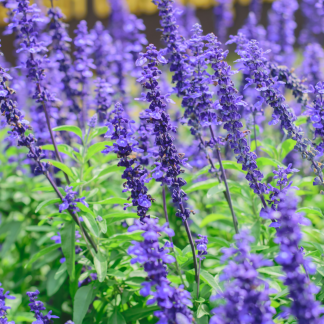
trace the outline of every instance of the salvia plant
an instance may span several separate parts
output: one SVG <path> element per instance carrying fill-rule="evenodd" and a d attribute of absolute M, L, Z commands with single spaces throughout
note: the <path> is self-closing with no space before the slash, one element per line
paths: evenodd
<path fill-rule="evenodd" d="M 56 1 L 49 1 L 44 8 L 38 1 L 8 0 L 0 2 L 7 14 L 3 37 L 12 36 L 14 53 L 0 56 L 0 323 L 69 324 L 105 323 L 120 324 L 293 324 L 324 324 L 324 239 L 323 160 L 324 144 L 323 1 L 315 0 L 274 0 L 267 11 L 260 0 L 250 0 L 249 13 L 236 33 L 231 28 L 237 18 L 232 0 L 218 0 L 213 9 L 215 33 L 205 33 L 193 6 L 174 0 L 151 0 L 158 13 L 159 27 L 155 34 L 162 39 L 158 44 L 148 44 L 143 21 L 131 13 L 125 0 L 110 0 L 109 22 L 99 21 L 89 26 L 84 19 L 71 29 Z M 303 15 L 303 23 L 298 29 L 295 17 Z"/>

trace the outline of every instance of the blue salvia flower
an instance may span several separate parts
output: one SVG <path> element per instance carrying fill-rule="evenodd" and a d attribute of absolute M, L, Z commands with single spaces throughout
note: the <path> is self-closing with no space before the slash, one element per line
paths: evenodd
<path fill-rule="evenodd" d="M 232 0 L 217 0 L 218 6 L 217 4 L 214 8 L 215 26 L 216 32 L 221 42 L 225 42 L 227 38 L 227 29 L 233 25 Z"/>
<path fill-rule="evenodd" d="M 322 169 L 324 165 L 314 160 L 315 156 L 319 153 L 312 147 L 313 143 L 308 139 L 303 137 L 300 129 L 294 123 L 296 117 L 294 113 L 286 103 L 285 98 L 279 88 L 281 82 L 278 82 L 277 78 L 271 78 L 267 64 L 267 60 L 264 55 L 266 52 L 259 48 L 258 41 L 253 40 L 247 43 L 245 50 L 238 51 L 241 57 L 238 61 L 243 62 L 244 66 L 249 70 L 249 78 L 246 79 L 247 81 L 246 87 L 253 85 L 255 85 L 255 89 L 260 93 L 260 101 L 264 101 L 273 108 L 272 120 L 269 123 L 269 125 L 274 125 L 281 121 L 281 127 L 287 130 L 288 134 L 288 138 L 291 138 L 297 141 L 295 148 L 300 152 L 303 159 L 307 159 L 312 163 L 312 167 L 316 175 L 313 184 L 315 185 L 324 184 Z"/>
<path fill-rule="evenodd" d="M 153 0 L 152 2 L 157 5 L 159 12 L 159 16 L 161 17 L 160 24 L 162 28 L 157 30 L 162 31 L 162 40 L 166 43 L 167 47 L 163 50 L 163 54 L 167 59 L 170 66 L 170 71 L 173 72 L 172 83 L 175 83 L 175 87 L 174 90 L 177 94 L 179 96 L 184 93 L 184 82 L 186 78 L 187 71 L 188 65 L 186 64 L 189 60 L 188 56 L 186 52 L 187 47 L 186 43 L 183 38 L 179 34 L 178 27 L 174 10 L 173 5 L 174 0 Z"/>
<path fill-rule="evenodd" d="M 11 139 L 17 140 L 17 146 L 22 146 L 28 148 L 29 152 L 26 156 L 36 162 L 36 166 L 34 170 L 35 175 L 43 174 L 48 173 L 49 163 L 40 162 L 45 156 L 41 148 L 42 147 L 35 146 L 36 140 L 31 133 L 26 136 L 26 132 L 32 129 L 28 121 L 23 118 L 25 117 L 24 113 L 17 108 L 17 103 L 14 99 L 14 90 L 8 87 L 6 83 L 9 80 L 11 80 L 11 76 L 0 66 L 0 73 L 1 77 L 0 86 L 0 98 L 1 102 L 0 106 L 0 110 L 5 119 L 7 124 L 11 127 L 11 131 L 7 131 Z"/>
<path fill-rule="evenodd" d="M 166 242 L 165 246 L 160 248 L 158 241 L 161 232 L 170 236 L 174 236 L 173 230 L 169 228 L 167 223 L 162 226 L 158 226 L 158 219 L 146 219 L 144 224 L 137 220 L 134 225 L 129 228 L 130 232 L 137 230 L 144 231 L 144 241 L 140 242 L 133 242 L 133 245 L 128 249 L 128 253 L 136 256 L 131 260 L 131 264 L 138 263 L 144 266 L 144 269 L 147 273 L 150 280 L 143 283 L 140 292 L 142 296 L 154 296 L 147 301 L 147 306 L 156 303 L 161 308 L 153 314 L 159 318 L 158 323 L 177 323 L 178 317 L 183 318 L 183 323 L 187 324 L 192 323 L 192 314 L 187 306 L 192 306 L 190 293 L 181 286 L 178 288 L 170 286 L 170 282 L 167 278 L 167 270 L 166 265 L 175 261 L 174 257 L 168 254 L 169 250 L 170 244 Z"/>
<path fill-rule="evenodd" d="M 74 188 L 72 187 L 66 186 L 65 190 L 66 194 L 66 195 L 63 200 L 59 207 L 59 212 L 62 213 L 63 211 L 68 209 L 72 211 L 77 212 L 81 210 L 77 207 L 77 204 L 78 202 L 83 204 L 84 206 L 88 207 L 88 205 L 86 201 L 85 202 L 85 197 L 78 198 L 76 197 L 77 193 L 78 192 L 71 190 Z"/>
<path fill-rule="evenodd" d="M 315 300 L 314 294 L 318 293 L 319 289 L 311 282 L 305 273 L 301 271 L 301 266 L 304 266 L 310 274 L 315 274 L 316 270 L 315 266 L 310 259 L 304 257 L 303 249 L 298 247 L 302 238 L 302 233 L 300 228 L 300 224 L 305 225 L 309 225 L 310 221 L 303 217 L 302 213 L 297 213 L 298 198 L 294 194 L 291 189 L 288 193 L 282 193 L 280 196 L 280 202 L 278 205 L 277 211 L 273 211 L 271 217 L 277 219 L 280 226 L 277 230 L 274 242 L 280 245 L 280 250 L 278 255 L 274 260 L 281 265 L 285 275 L 283 279 L 284 284 L 288 287 L 289 291 L 288 297 L 292 300 L 289 308 L 284 307 L 284 311 L 281 317 L 292 315 L 296 318 L 298 323 L 305 323 L 316 324 L 323 323 L 323 319 L 319 316 L 324 312 L 323 307 L 320 306 L 320 302 Z"/>
<path fill-rule="evenodd" d="M 261 16 L 262 12 L 262 0 L 251 0 L 249 8 L 250 9 L 250 13 L 253 13 L 255 15 L 257 22 L 260 21 Z"/>
<path fill-rule="evenodd" d="M 5 294 L 3 288 L 0 288 L 0 319 L 0 324 L 15 324 L 15 322 L 13 321 L 8 322 L 7 318 L 7 314 L 6 314 L 8 309 L 11 309 L 11 307 L 5 305 L 5 299 L 15 299 L 15 297 L 9 295 L 9 291 L 8 290 Z M 0 287 L 1 287 L 2 284 L 0 282 Z"/>
<path fill-rule="evenodd" d="M 90 32 L 94 40 L 95 40 L 93 45 L 94 47 L 94 63 L 96 67 L 96 75 L 101 78 L 105 77 L 110 78 L 107 76 L 111 62 L 110 61 L 115 51 L 113 40 L 108 30 L 103 25 L 101 21 L 97 21 L 94 27 Z"/>
<path fill-rule="evenodd" d="M 305 48 L 303 55 L 304 58 L 301 69 L 301 75 L 307 79 L 306 82 L 309 84 L 316 84 L 323 80 L 323 74 L 322 70 L 323 66 L 324 53 L 323 49 L 321 45 L 317 43 L 309 43 Z"/>
<path fill-rule="evenodd" d="M 148 300 L 147 304 L 157 303 L 160 309 L 153 314 L 159 318 L 159 323 L 171 323 L 176 321 L 179 316 L 185 317 L 186 323 L 191 323 L 192 319 L 192 313 L 186 306 L 191 306 L 190 295 L 181 285 L 179 288 L 172 287 L 170 282 L 167 278 L 167 269 L 166 265 L 175 261 L 174 257 L 168 254 L 170 245 L 168 242 L 164 247 L 160 247 L 158 240 L 161 232 L 173 237 L 174 233 L 169 227 L 167 223 L 162 226 L 158 226 L 158 219 L 153 219 L 147 214 L 154 198 L 146 194 L 148 190 L 145 184 L 149 181 L 148 172 L 142 165 L 137 163 L 133 155 L 144 151 L 138 147 L 138 143 L 134 137 L 134 131 L 132 127 L 133 122 L 126 117 L 120 104 L 118 102 L 112 112 L 115 116 L 107 122 L 108 129 L 106 137 L 116 140 L 112 147 L 107 147 L 102 153 L 115 152 L 120 160 L 118 164 L 120 166 L 125 167 L 122 178 L 126 180 L 124 184 L 124 192 L 131 191 L 131 196 L 132 204 L 126 204 L 125 208 L 131 205 L 137 208 L 137 213 L 141 220 L 135 220 L 135 224 L 128 229 L 129 231 L 140 230 L 145 231 L 142 235 L 144 239 L 142 242 L 132 242 L 132 246 L 128 250 L 129 254 L 135 255 L 131 262 L 133 264 L 138 263 L 143 266 L 150 280 L 143 283 L 140 292 L 142 296 L 154 296 Z"/>
<path fill-rule="evenodd" d="M 74 67 L 75 75 L 74 74 L 75 89 L 82 87 L 79 91 L 78 95 L 82 101 L 82 108 L 78 107 L 78 112 L 82 112 L 82 123 L 84 126 L 87 120 L 88 108 L 88 102 L 90 90 L 90 80 L 93 75 L 92 69 L 95 69 L 95 65 L 93 64 L 93 60 L 91 56 L 94 50 L 94 40 L 92 35 L 88 32 L 87 23 L 86 21 L 82 20 L 78 25 L 75 31 L 76 36 L 74 40 L 74 44 L 76 49 L 74 52 L 75 59 L 74 63 Z"/>
<path fill-rule="evenodd" d="M 169 101 L 168 96 L 162 95 L 159 90 L 158 79 L 162 72 L 156 67 L 160 63 L 166 63 L 165 58 L 157 51 L 155 46 L 151 44 L 147 48 L 147 52 L 141 55 L 136 64 L 143 66 L 142 77 L 137 80 L 148 92 L 143 94 L 142 100 L 150 103 L 149 109 L 146 109 L 140 118 L 153 125 L 154 127 L 152 134 L 155 136 L 155 144 L 159 149 L 156 166 L 152 175 L 157 181 L 170 187 L 172 194 L 172 198 L 173 202 L 178 204 L 180 208 L 176 214 L 185 221 L 190 215 L 191 211 L 184 207 L 184 202 L 188 199 L 187 195 L 182 188 L 187 182 L 182 178 L 178 176 L 184 172 L 181 168 L 182 165 L 187 167 L 186 159 L 182 159 L 183 155 L 179 154 L 173 142 L 174 140 L 170 132 L 176 133 L 175 127 L 171 125 L 170 117 L 165 108 L 166 106 L 165 101 Z"/>
<path fill-rule="evenodd" d="M 318 82 L 315 86 L 311 85 L 309 92 L 314 93 L 315 97 L 311 105 L 306 106 L 308 107 L 307 112 L 310 117 L 311 122 L 314 129 L 314 139 L 319 138 L 322 140 L 316 147 L 319 156 L 322 156 L 324 152 L 324 119 L 323 121 L 324 115 L 324 96 L 323 98 L 324 90 L 324 82 Z"/>
<path fill-rule="evenodd" d="M 207 236 L 199 234 L 198 235 L 199 239 L 196 239 L 195 242 L 197 246 L 198 253 L 197 257 L 200 261 L 205 259 L 205 256 L 208 254 L 207 249 L 208 240 Z"/>
<path fill-rule="evenodd" d="M 113 102 L 113 96 L 115 92 L 114 91 L 111 85 L 104 79 L 98 78 L 96 81 L 96 90 L 95 88 L 96 96 L 95 100 L 96 104 L 96 109 L 98 114 L 99 120 L 99 124 L 102 124 L 107 118 L 107 113 Z"/>
<path fill-rule="evenodd" d="M 301 0 L 301 11 L 304 17 L 303 28 L 300 34 L 299 39 L 299 43 L 304 45 L 309 43 L 318 42 L 321 40 L 320 36 L 324 31 L 324 15 L 323 6 L 317 4 L 321 1 L 316 0 Z"/>
<path fill-rule="evenodd" d="M 298 2 L 295 0 L 275 0 L 272 5 L 272 9 L 269 15 L 268 36 L 268 40 L 278 46 L 271 46 L 274 54 L 274 60 L 280 64 L 285 65 L 289 67 L 291 66 L 295 58 L 293 46 L 295 41 L 294 31 L 297 25 L 294 19 L 294 13 L 298 8 Z"/>
<path fill-rule="evenodd" d="M 219 279 L 224 282 L 224 292 L 218 294 L 215 299 L 223 299 L 225 303 L 212 310 L 213 315 L 209 323 L 212 324 L 237 324 L 241 323 L 248 324 L 274 324 L 272 318 L 275 313 L 275 309 L 270 304 L 269 294 L 272 292 L 267 282 L 261 279 L 258 270 L 259 268 L 272 265 L 271 261 L 264 259 L 262 255 L 250 253 L 250 245 L 255 239 L 249 235 L 248 231 L 244 230 L 241 233 L 234 236 L 236 248 L 233 244 L 230 248 L 222 249 L 223 255 L 221 261 L 228 261 L 228 265 L 224 269 Z"/>
<path fill-rule="evenodd" d="M 26 293 L 29 298 L 30 303 L 28 304 L 30 308 L 31 311 L 34 312 L 34 315 L 36 319 L 37 320 L 32 323 L 35 324 L 50 324 L 54 323 L 52 319 L 53 318 L 59 318 L 58 316 L 52 315 L 52 311 L 50 311 L 45 315 L 42 314 L 42 311 L 46 309 L 43 302 L 37 300 L 39 293 L 38 289 L 34 292 L 28 292 Z"/>
<path fill-rule="evenodd" d="M 263 202 L 264 208 L 266 205 L 263 196 L 263 194 L 268 192 L 267 184 L 261 183 L 264 176 L 258 168 L 256 161 L 257 155 L 253 152 L 251 152 L 246 137 L 248 134 L 240 129 L 244 126 L 240 120 L 241 116 L 239 112 L 242 106 L 246 106 L 246 103 L 242 100 L 242 96 L 239 95 L 231 78 L 236 72 L 232 71 L 230 66 L 224 61 L 227 57 L 228 51 L 223 51 L 216 37 L 210 34 L 209 40 L 210 48 L 209 59 L 211 63 L 211 66 L 214 71 L 213 79 L 219 86 L 217 93 L 219 100 L 215 102 L 214 107 L 219 113 L 219 117 L 224 126 L 222 127 L 228 132 L 227 139 L 237 158 L 237 163 L 242 164 L 242 170 L 248 171 L 246 178 L 249 182 L 250 186 L 256 194 L 260 195 Z"/>

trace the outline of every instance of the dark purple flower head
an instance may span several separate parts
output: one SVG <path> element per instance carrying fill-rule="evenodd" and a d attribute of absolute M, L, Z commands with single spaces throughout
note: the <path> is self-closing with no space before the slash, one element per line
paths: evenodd
<path fill-rule="evenodd" d="M 229 263 L 224 269 L 222 274 L 219 279 L 224 282 L 224 292 L 218 294 L 215 298 L 224 300 L 225 304 L 219 306 L 211 312 L 215 315 L 210 319 L 210 324 L 231 324 L 235 323 L 254 324 L 274 324 L 272 318 L 275 313 L 275 309 L 270 304 L 269 294 L 272 292 L 267 282 L 261 279 L 257 269 L 259 268 L 273 265 L 271 261 L 264 259 L 262 255 L 250 253 L 250 244 L 255 240 L 250 235 L 248 231 L 244 230 L 241 233 L 234 236 L 236 243 L 229 248 L 222 249 L 223 255 L 222 260 Z"/>
<path fill-rule="evenodd" d="M 295 58 L 293 46 L 295 41 L 294 31 L 297 25 L 294 19 L 294 13 L 298 8 L 298 2 L 295 0 L 278 0 L 272 3 L 272 10 L 269 15 L 268 38 L 270 42 L 278 46 L 273 46 L 272 49 L 274 53 L 274 59 L 277 63 L 285 65 L 289 67 L 291 66 Z"/>
<path fill-rule="evenodd" d="M 278 81 L 278 77 L 272 78 L 268 66 L 268 62 L 265 56 L 266 53 L 260 48 L 257 41 L 253 40 L 248 42 L 243 50 L 238 52 L 241 57 L 238 61 L 243 63 L 245 67 L 249 72 L 246 87 L 253 85 L 262 97 L 265 102 L 270 105 L 273 109 L 272 119 L 269 123 L 269 125 L 274 125 L 281 121 L 281 127 L 287 130 L 288 134 L 288 138 L 291 138 L 297 141 L 295 148 L 300 152 L 303 159 L 307 159 L 312 163 L 312 167 L 316 175 L 313 185 L 318 185 L 324 183 L 322 170 L 324 166 L 313 159 L 318 153 L 318 151 L 314 149 L 313 144 L 309 139 L 303 137 L 301 129 L 294 124 L 296 117 L 293 111 L 287 104 L 280 88 L 280 85 L 284 82 Z"/>
<path fill-rule="evenodd" d="M 28 292 L 26 293 L 29 298 L 30 303 L 28 304 L 30 308 L 31 311 L 34 312 L 34 315 L 36 319 L 37 320 L 32 323 L 39 324 L 51 324 L 55 322 L 51 319 L 54 318 L 59 318 L 59 317 L 52 315 L 51 316 L 52 311 L 50 311 L 45 315 L 42 314 L 42 311 L 46 309 L 43 302 L 37 300 L 39 293 L 38 289 L 34 292 Z"/>
<path fill-rule="evenodd" d="M 9 291 L 8 290 L 5 294 L 3 288 L 0 288 L 0 321 L 1 324 L 15 324 L 15 322 L 11 321 L 12 322 L 8 322 L 6 315 L 7 310 L 10 309 L 12 308 L 10 307 L 5 305 L 5 299 L 15 299 L 15 297 L 9 295 Z M 1 287 L 2 284 L 0 282 L 0 287 Z"/>
<path fill-rule="evenodd" d="M 63 211 L 68 209 L 72 211 L 77 212 L 81 210 L 77 207 L 77 203 L 79 202 L 88 207 L 88 205 L 86 201 L 85 202 L 85 197 L 79 198 L 76 197 L 77 193 L 77 192 L 72 190 L 73 188 L 74 187 L 69 187 L 67 185 L 65 189 L 66 195 L 63 200 L 59 207 L 59 212 L 62 213 Z"/>
<path fill-rule="evenodd" d="M 201 260 L 205 259 L 205 255 L 209 254 L 208 253 L 207 251 L 207 247 L 208 241 L 207 236 L 206 236 L 199 234 L 198 235 L 199 239 L 196 239 L 195 242 L 197 245 L 198 254 L 197 257 Z"/>
<path fill-rule="evenodd" d="M 297 212 L 298 199 L 291 189 L 288 193 L 282 193 L 280 196 L 280 202 L 276 211 L 272 211 L 272 218 L 276 218 L 281 226 L 277 228 L 276 235 L 274 242 L 280 245 L 280 250 L 278 255 L 274 260 L 281 265 L 285 275 L 283 279 L 284 283 L 289 288 L 289 298 L 292 300 L 289 308 L 285 308 L 284 315 L 292 315 L 297 319 L 298 323 L 302 323 L 319 324 L 324 322 L 319 317 L 324 311 L 319 302 L 315 300 L 315 295 L 319 290 L 309 279 L 307 275 L 300 270 L 302 266 L 311 274 L 315 274 L 316 270 L 315 266 L 309 258 L 305 258 L 302 250 L 298 246 L 302 238 L 302 233 L 299 225 L 309 225 L 310 221 Z"/>
<path fill-rule="evenodd" d="M 167 278 L 167 269 L 166 265 L 175 261 L 174 257 L 168 254 L 169 250 L 170 244 L 166 243 L 164 247 L 160 247 L 158 240 L 161 234 L 159 233 L 164 233 L 170 237 L 174 236 L 173 230 L 169 228 L 167 222 L 162 226 L 158 225 L 158 219 L 146 219 L 145 224 L 136 219 L 134 226 L 129 227 L 128 231 L 131 232 L 137 230 L 145 231 L 142 235 L 144 239 L 142 242 L 133 242 L 133 245 L 128 249 L 128 253 L 136 256 L 131 261 L 132 264 L 137 263 L 143 266 L 148 275 L 149 281 L 143 282 L 140 294 L 145 297 L 152 296 L 147 302 L 147 306 L 156 303 L 161 309 L 153 314 L 159 318 L 160 323 L 176 323 L 177 316 L 183 316 L 186 323 L 191 323 L 192 319 L 192 314 L 187 306 L 192 306 L 190 293 L 181 286 L 177 288 L 171 286 L 170 282 Z"/>
<path fill-rule="evenodd" d="M 232 0 L 218 0 L 218 5 L 214 7 L 215 26 L 216 32 L 221 42 L 225 42 L 227 38 L 227 29 L 233 25 Z"/>

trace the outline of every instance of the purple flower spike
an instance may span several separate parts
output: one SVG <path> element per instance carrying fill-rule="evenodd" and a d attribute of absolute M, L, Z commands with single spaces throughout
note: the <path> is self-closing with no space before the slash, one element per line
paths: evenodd
<path fill-rule="evenodd" d="M 208 253 L 207 251 L 207 247 L 208 241 L 207 236 L 206 236 L 199 234 L 198 235 L 199 239 L 196 239 L 195 242 L 197 245 L 198 254 L 197 257 L 201 260 L 205 259 L 205 255 L 209 254 Z"/>
<path fill-rule="evenodd" d="M 304 218 L 302 214 L 296 212 L 297 208 L 298 200 L 292 190 L 289 190 L 287 194 L 283 193 L 279 196 L 280 200 L 277 210 L 272 212 L 272 216 L 278 218 L 280 225 L 276 232 L 275 243 L 280 244 L 280 250 L 278 255 L 274 260 L 281 265 L 285 275 L 283 279 L 284 283 L 289 289 L 289 298 L 292 300 L 289 308 L 285 307 L 283 317 L 293 315 L 299 323 L 320 324 L 324 321 L 319 317 L 324 311 L 319 302 L 315 300 L 315 295 L 320 289 L 313 284 L 305 273 L 300 270 L 302 266 L 311 274 L 315 274 L 316 268 L 309 258 L 304 258 L 303 249 L 299 249 L 298 246 L 302 238 L 302 233 L 299 224 L 308 225 L 310 220 Z"/>
<path fill-rule="evenodd" d="M 215 27 L 216 31 L 219 36 L 221 42 L 225 42 L 227 38 L 227 29 L 233 25 L 232 0 L 219 0 L 217 1 L 218 5 L 215 6 L 214 11 L 215 23 Z"/>
<path fill-rule="evenodd" d="M 254 324 L 274 324 L 272 318 L 275 313 L 275 309 L 270 304 L 269 294 L 272 292 L 267 282 L 261 279 L 257 268 L 273 265 L 271 261 L 264 259 L 261 254 L 250 254 L 250 245 L 255 239 L 249 235 L 248 230 L 243 230 L 241 233 L 234 236 L 236 243 L 229 248 L 222 249 L 223 254 L 222 261 L 228 261 L 228 263 L 219 279 L 224 282 L 224 292 L 218 294 L 214 299 L 222 299 L 226 303 L 212 310 L 213 315 L 209 323 L 212 324 L 231 324 L 235 323 Z"/>
<path fill-rule="evenodd" d="M 10 296 L 8 290 L 5 294 L 3 288 L 0 288 L 0 321 L 1 324 L 15 324 L 15 322 L 13 321 L 8 322 L 6 315 L 7 310 L 10 309 L 12 308 L 10 307 L 5 305 L 5 299 L 14 299 L 17 297 Z M 2 284 L 0 282 L 0 287 L 1 287 Z"/>
<path fill-rule="evenodd" d="M 47 315 L 43 315 L 41 311 L 46 310 L 46 309 L 43 302 L 37 300 L 39 293 L 38 289 L 34 292 L 28 292 L 26 293 L 29 298 L 30 303 L 28 304 L 30 308 L 31 311 L 35 313 L 34 315 L 36 319 L 37 320 L 32 323 L 37 324 L 51 324 L 55 322 L 51 319 L 54 318 L 60 318 L 54 315 L 51 315 L 52 311 L 48 311 Z"/>

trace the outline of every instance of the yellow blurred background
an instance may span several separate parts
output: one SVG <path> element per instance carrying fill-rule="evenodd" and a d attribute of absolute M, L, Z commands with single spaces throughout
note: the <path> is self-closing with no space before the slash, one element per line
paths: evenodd
<path fill-rule="evenodd" d="M 87 9 L 90 4 L 94 13 L 98 19 L 103 19 L 109 16 L 110 8 L 107 0 L 54 0 L 55 6 L 59 6 L 62 10 L 68 20 L 73 19 L 77 19 L 77 20 L 85 18 L 87 14 Z M 149 15 L 155 13 L 157 10 L 156 6 L 153 4 L 151 0 L 126 0 L 129 6 L 131 12 L 137 15 L 145 14 Z M 178 0 L 184 4 L 191 4 L 198 8 L 205 9 L 209 8 L 215 5 L 217 5 L 217 1 L 213 0 Z M 4 19 L 6 16 L 6 10 L 1 5 L 0 10 L 0 26 L 4 24 Z M 35 0 L 30 2 L 36 2 L 48 7 L 50 4 L 50 0 Z M 238 3 L 242 5 L 248 5 L 251 0 L 233 0 L 233 3 Z M 274 0 L 264 0 L 264 2 L 271 2 Z"/>

